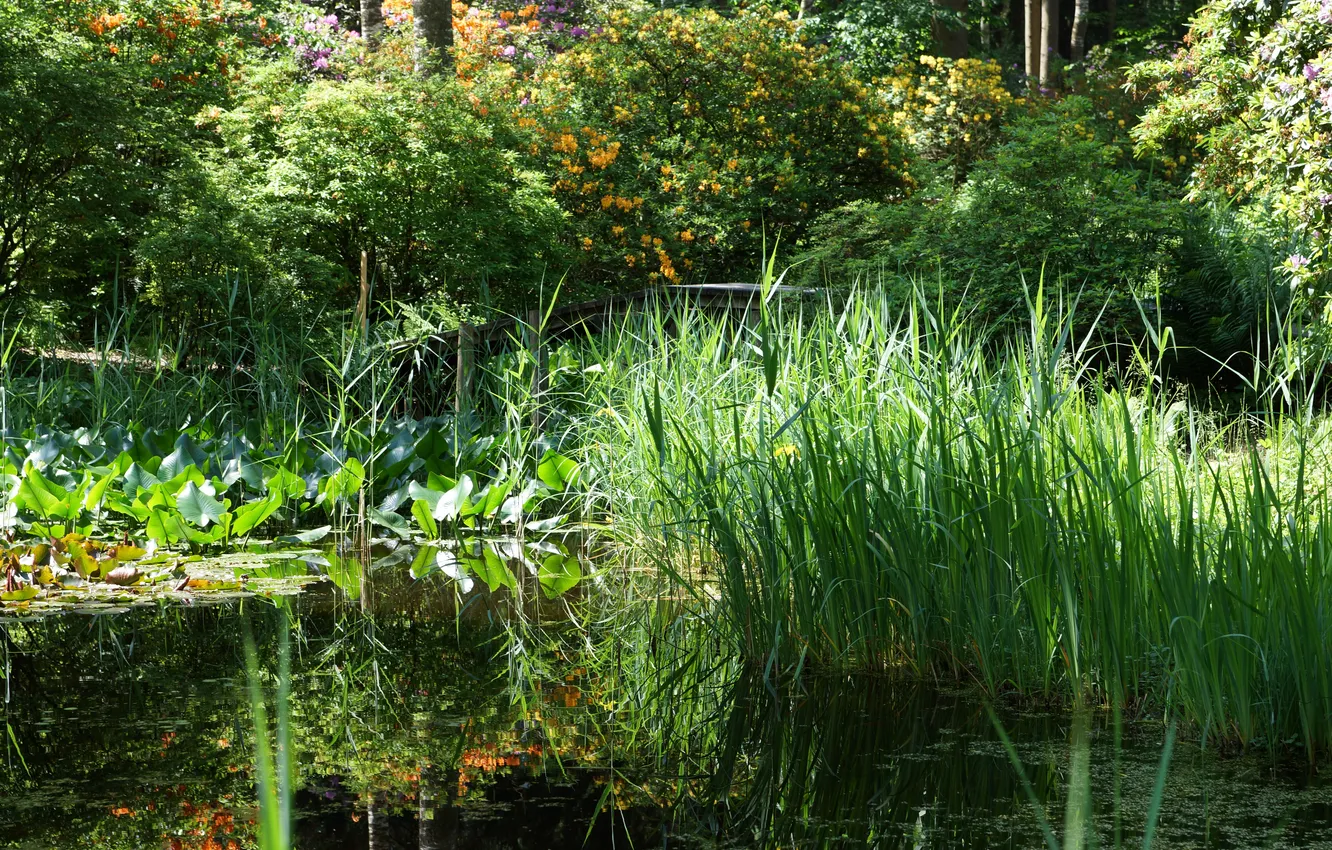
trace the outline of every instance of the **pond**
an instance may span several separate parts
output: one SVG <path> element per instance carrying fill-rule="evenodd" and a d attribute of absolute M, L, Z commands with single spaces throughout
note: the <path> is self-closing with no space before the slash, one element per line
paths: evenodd
<path fill-rule="evenodd" d="M 881 678 L 816 678 L 779 688 L 720 664 L 671 667 L 630 653 L 621 634 L 601 644 L 541 610 L 522 612 L 508 599 L 476 589 L 465 595 L 438 574 L 417 581 L 401 569 L 384 569 L 350 596 L 329 581 L 310 585 L 298 596 L 60 616 L 5 623 L 5 735 L 0 847 L 230 848 L 255 847 L 254 743 L 242 635 L 252 633 L 270 687 L 279 630 L 290 626 L 294 833 L 299 848 L 854 847 L 1044 847 L 1027 793 L 977 693 L 957 683 L 912 684 Z M 1315 775 L 1274 765 L 1261 755 L 1216 755 L 1185 739 L 1174 748 L 1155 847 L 1332 847 L 1332 790 Z M 1097 840 L 1138 846 L 1165 736 L 1163 725 L 1144 720 L 1125 726 L 1118 746 L 1109 716 L 1093 715 L 1090 722 L 1091 791 Z M 1036 796 L 1061 832 L 1073 724 L 1067 713 L 1021 711 L 1011 706 L 999 713 Z"/>

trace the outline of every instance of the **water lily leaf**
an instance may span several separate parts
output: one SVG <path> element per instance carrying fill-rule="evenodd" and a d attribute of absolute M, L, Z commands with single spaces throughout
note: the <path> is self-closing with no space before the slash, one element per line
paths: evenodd
<path fill-rule="evenodd" d="M 433 516 L 428 502 L 424 499 L 416 499 L 413 503 L 411 513 L 424 534 L 430 539 L 437 539 L 439 535 L 438 526 Z"/>
<path fill-rule="evenodd" d="M 90 511 L 97 510 L 102 504 L 111 485 L 118 478 L 118 472 L 114 469 L 102 475 L 88 491 L 84 501 L 84 507 Z"/>
<path fill-rule="evenodd" d="M 282 491 L 272 491 L 266 498 L 250 502 L 237 508 L 229 524 L 229 533 L 239 536 L 244 536 L 272 515 L 280 506 L 283 500 Z"/>
<path fill-rule="evenodd" d="M 479 499 L 479 505 L 478 510 L 479 514 L 487 518 L 493 517 L 502 506 L 508 497 L 515 483 L 513 479 L 509 479 L 503 482 L 496 482 L 487 487 L 483 494 L 484 498 Z"/>
<path fill-rule="evenodd" d="M 582 578 L 581 564 L 575 556 L 555 554 L 546 557 L 541 563 L 538 573 L 538 580 L 548 598 L 556 598 L 576 586 Z"/>
<path fill-rule="evenodd" d="M 360 563 L 354 559 L 331 555 L 326 570 L 327 574 L 337 587 L 343 591 L 347 596 L 354 599 L 360 597 L 362 571 Z"/>
<path fill-rule="evenodd" d="M 35 467 L 29 467 L 25 473 L 16 496 L 16 501 L 21 508 L 31 511 L 43 518 L 68 515 L 63 511 L 66 493 L 58 488 L 41 474 Z"/>
<path fill-rule="evenodd" d="M 411 530 L 409 525 L 403 517 L 395 513 L 384 511 L 373 507 L 368 509 L 368 515 L 373 522 L 388 529 L 400 538 L 407 539 L 411 538 Z"/>
<path fill-rule="evenodd" d="M 433 509 L 432 514 L 437 521 L 454 521 L 467 505 L 474 486 L 471 477 L 463 474 L 454 487 L 442 495 Z"/>
<path fill-rule="evenodd" d="M 29 585 L 14 590 L 0 593 L 0 600 L 7 602 L 20 602 L 30 600 L 38 596 L 40 592 L 39 588 L 33 585 Z"/>
<path fill-rule="evenodd" d="M 170 544 L 186 538 L 188 534 L 188 530 L 179 514 L 168 509 L 160 508 L 153 508 L 147 521 L 146 530 L 149 537 L 160 542 Z"/>
<path fill-rule="evenodd" d="M 348 458 L 337 471 L 328 477 L 324 483 L 324 495 L 327 500 L 334 502 L 349 498 L 359 492 L 365 481 L 365 471 L 360 461 L 355 458 Z"/>
<path fill-rule="evenodd" d="M 210 524 L 218 522 L 227 505 L 204 492 L 191 480 L 176 496 L 176 509 L 186 521 L 205 529 Z"/>
<path fill-rule="evenodd" d="M 474 581 L 469 573 L 467 565 L 464 561 L 457 558 L 452 552 L 440 551 L 436 557 L 436 567 L 445 575 L 457 583 L 460 591 L 465 594 L 471 592 L 474 586 Z"/>
<path fill-rule="evenodd" d="M 328 524 L 317 528 L 278 537 L 276 541 L 286 544 L 310 544 L 318 542 L 328 535 L 332 529 Z"/>
<path fill-rule="evenodd" d="M 138 569 L 125 565 L 114 568 L 103 576 L 103 581 L 109 584 L 119 586 L 129 586 L 138 582 L 143 575 Z"/>
<path fill-rule="evenodd" d="M 497 590 L 501 587 L 516 588 L 516 577 L 491 546 L 485 546 L 482 550 L 482 558 L 478 565 L 477 574 L 486 584 L 492 592 Z"/>
<path fill-rule="evenodd" d="M 414 579 L 419 580 L 439 570 L 438 559 L 443 553 L 432 546 L 423 546 L 418 548 L 409 569 L 410 574 Z"/>
<path fill-rule="evenodd" d="M 141 490 L 150 490 L 162 482 L 159 478 L 136 463 L 130 466 L 125 473 L 123 491 L 131 500 L 136 499 Z"/>
<path fill-rule="evenodd" d="M 307 492 L 307 484 L 300 476 L 284 468 L 279 468 L 274 474 L 269 477 L 265 483 L 269 493 L 278 493 L 284 498 L 299 498 Z"/>
<path fill-rule="evenodd" d="M 149 553 L 147 549 L 128 544 L 118 544 L 109 549 L 110 557 L 118 561 L 134 561 L 146 557 Z"/>
<path fill-rule="evenodd" d="M 537 472 L 538 477 L 549 487 L 558 492 L 576 484 L 580 476 L 580 467 L 577 463 L 553 450 L 547 450 L 538 465 Z"/>

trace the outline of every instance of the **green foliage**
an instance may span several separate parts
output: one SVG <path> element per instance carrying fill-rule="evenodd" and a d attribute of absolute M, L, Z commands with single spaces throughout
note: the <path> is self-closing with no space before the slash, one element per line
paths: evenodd
<path fill-rule="evenodd" d="M 883 105 L 824 47 L 808 43 L 802 31 L 783 15 L 747 10 L 728 18 L 712 12 L 663 11 L 647 15 L 614 14 L 602 33 L 555 58 L 538 77 L 535 103 L 516 109 L 519 123 L 534 127 L 541 137 L 535 149 L 550 171 L 558 199 L 573 215 L 589 273 L 605 277 L 674 281 L 691 273 L 721 275 L 752 261 L 762 229 L 797 235 L 810 217 L 857 196 L 881 199 L 900 196 L 910 184 L 905 150 Z"/>
<path fill-rule="evenodd" d="M 1001 66 L 995 60 L 951 59 L 922 55 L 917 63 L 901 65 L 880 82 L 880 91 L 893 111 L 893 121 L 904 129 L 908 141 L 923 157 L 951 164 L 956 182 L 961 182 L 973 162 L 985 154 L 998 139 L 1000 126 L 1009 110 L 1026 102 L 1013 96 L 1006 86 Z"/>
<path fill-rule="evenodd" d="M 995 321 L 1024 312 L 1023 276 L 1033 284 L 1043 271 L 1046 279 L 1063 279 L 1093 304 L 1112 303 L 1120 320 L 1135 321 L 1138 311 L 1126 301 L 1170 264 L 1172 244 L 1180 227 L 1181 211 L 1164 186 L 1129 161 L 1126 138 L 1110 120 L 1094 114 L 1089 100 L 1073 96 L 1009 121 L 990 157 L 976 162 L 963 186 L 930 199 L 922 197 L 900 206 L 857 204 L 823 217 L 811 232 L 807 277 L 847 281 L 878 271 L 941 274 L 956 299 L 963 297 L 980 320 Z"/>
<path fill-rule="evenodd" d="M 784 328 L 774 371 L 750 328 L 733 332 L 706 320 L 683 323 L 678 337 L 637 342 L 636 367 L 608 381 L 607 396 L 625 411 L 626 424 L 598 435 L 617 466 L 610 485 L 634 489 L 636 510 L 621 519 L 624 534 L 657 540 L 654 562 L 694 599 L 696 616 L 757 669 L 896 670 L 931 679 L 975 679 L 991 692 L 1013 690 L 1075 702 L 1086 693 L 1106 702 L 1178 709 L 1201 734 L 1272 746 L 1299 740 L 1310 757 L 1331 742 L 1326 599 L 1332 588 L 1325 551 L 1332 520 L 1326 489 L 1327 425 L 1303 419 L 1270 418 L 1264 448 L 1227 449 L 1238 434 L 1212 432 L 1203 414 L 1149 380 L 1095 377 L 1100 352 L 1080 347 L 1072 315 L 1057 316 L 1036 292 L 1026 335 L 996 349 L 966 326 L 918 307 L 899 314 L 875 294 L 852 299 L 842 311 L 771 315 Z M 664 453 L 649 438 L 659 410 L 666 412 Z M 1140 350 L 1138 368 L 1151 375 L 1157 360 Z"/>
<path fill-rule="evenodd" d="M 74 280 L 87 284 L 88 262 L 103 275 L 113 271 L 115 248 L 125 226 L 132 226 L 142 167 L 131 158 L 118 155 L 118 146 L 139 147 L 144 122 L 151 120 L 128 93 L 134 84 L 116 65 L 85 60 L 86 44 L 76 36 L 53 26 L 40 15 L 19 13 L 14 3 L 0 3 L 0 27 L 6 34 L 0 42 L 0 172 L 6 176 L 0 182 L 0 293 L 53 297 Z"/>
<path fill-rule="evenodd" d="M 524 471 L 521 463 L 502 457 L 496 441 L 452 420 L 403 421 L 374 433 L 294 434 L 277 441 L 258 436 L 257 429 L 238 433 L 194 427 L 179 434 L 170 452 L 162 453 L 161 434 L 147 430 L 81 431 L 79 437 L 47 431 L 9 440 L 0 463 L 0 528 L 40 535 L 136 533 L 164 546 L 179 545 L 195 549 L 246 539 L 272 519 L 289 529 L 326 521 L 350 526 L 363 490 L 371 508 L 367 521 L 410 539 L 414 532 L 400 512 L 409 512 L 427 540 L 523 529 L 538 535 L 564 525 L 569 503 L 583 488 L 580 464 L 550 449 Z"/>
<path fill-rule="evenodd" d="M 904 56 L 914 56 L 929 52 L 934 48 L 932 26 L 936 15 L 946 17 L 950 12 L 939 5 L 900 0 L 854 0 L 821 10 L 806 22 L 815 41 L 827 41 L 836 55 L 849 57 L 863 77 L 870 78 L 887 73 L 897 66 Z"/>
<path fill-rule="evenodd" d="M 1258 0 L 1220 0 L 1206 4 L 1193 21 L 1187 44 L 1168 58 L 1144 62 L 1132 71 L 1137 85 L 1162 93 L 1135 133 L 1142 151 L 1152 154 L 1174 141 L 1201 147 L 1203 158 L 1192 174 L 1193 197 L 1201 198 L 1213 188 L 1240 202 L 1256 201 L 1270 205 L 1281 224 L 1302 238 L 1306 246 L 1282 260 L 1295 286 L 1309 295 L 1326 298 L 1329 230 L 1332 226 L 1332 53 L 1332 6 L 1321 0 L 1272 5 Z"/>
<path fill-rule="evenodd" d="M 522 167 L 515 152 L 504 147 L 455 82 L 393 75 L 301 82 L 292 68 L 273 66 L 256 76 L 237 108 L 200 118 L 218 132 L 220 146 L 211 158 L 212 179 L 246 207 L 245 221 L 265 222 L 261 253 L 275 275 L 326 299 L 341 292 L 344 305 L 351 302 L 349 286 L 359 272 L 360 251 L 369 250 L 375 263 L 386 263 L 394 297 L 410 300 L 439 292 L 465 303 L 478 303 L 487 284 L 501 304 L 521 303 L 536 290 L 544 274 L 558 274 L 564 262 L 556 249 L 562 218 L 540 174 Z"/>

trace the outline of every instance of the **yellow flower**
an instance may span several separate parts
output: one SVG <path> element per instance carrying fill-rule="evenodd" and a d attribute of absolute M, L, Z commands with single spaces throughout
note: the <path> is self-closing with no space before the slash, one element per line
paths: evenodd
<path fill-rule="evenodd" d="M 798 446 L 794 444 L 787 444 L 777 447 L 773 452 L 773 458 L 791 457 L 800 458 L 800 451 Z"/>

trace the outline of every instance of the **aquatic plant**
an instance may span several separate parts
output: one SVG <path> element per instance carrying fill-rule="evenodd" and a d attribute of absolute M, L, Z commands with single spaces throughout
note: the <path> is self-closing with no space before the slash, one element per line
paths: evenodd
<path fill-rule="evenodd" d="M 923 299 L 899 314 L 877 295 L 856 296 L 838 310 L 773 307 L 753 327 L 735 329 L 697 316 L 672 316 L 675 333 L 645 322 L 605 357 L 599 389 L 614 414 L 589 423 L 610 492 L 627 492 L 617 515 L 623 535 L 644 551 L 734 651 L 772 676 L 809 668 L 882 671 L 974 682 L 987 691 L 1072 702 L 1079 695 L 1143 711 L 1179 712 L 1205 741 L 1218 738 L 1275 748 L 1298 742 L 1310 760 L 1332 741 L 1332 666 L 1329 662 L 1332 516 L 1323 474 L 1327 449 L 1318 419 L 1298 411 L 1219 426 L 1180 395 L 1157 387 L 1150 351 L 1136 350 L 1136 369 L 1121 375 L 1099 368 L 1090 344 L 1074 339 L 1072 316 L 1034 293 L 1029 339 L 992 343 L 973 337 L 962 317 L 935 315 Z"/>

